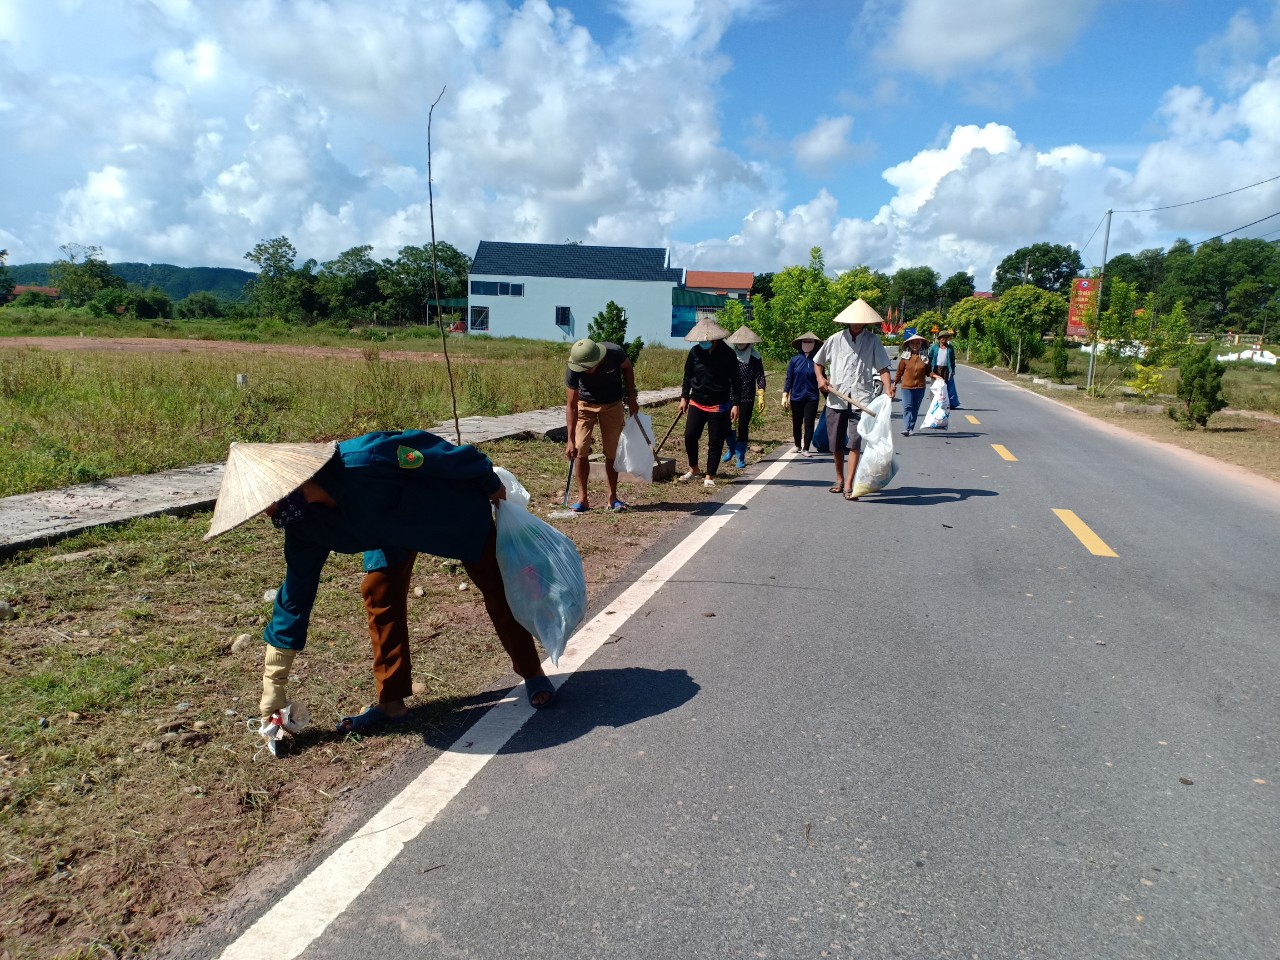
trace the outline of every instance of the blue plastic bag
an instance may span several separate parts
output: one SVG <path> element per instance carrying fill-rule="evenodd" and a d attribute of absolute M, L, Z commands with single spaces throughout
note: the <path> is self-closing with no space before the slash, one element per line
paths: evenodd
<path fill-rule="evenodd" d="M 496 507 L 496 553 L 508 603 L 516 620 L 538 639 L 555 665 L 564 651 L 568 639 L 584 618 L 587 608 L 587 593 L 581 557 L 572 541 L 549 524 L 528 512 L 518 492 L 511 485 L 520 486 L 511 474 L 504 470 L 499 475 L 507 488 L 508 498 Z"/>
<path fill-rule="evenodd" d="M 810 447 L 811 451 L 826 453 L 830 453 L 826 424 L 826 409 L 824 405 L 823 410 L 818 419 L 815 425 Z"/>

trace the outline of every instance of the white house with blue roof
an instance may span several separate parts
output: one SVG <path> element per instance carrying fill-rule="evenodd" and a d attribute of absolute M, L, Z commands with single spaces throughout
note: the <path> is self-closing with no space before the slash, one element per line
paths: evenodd
<path fill-rule="evenodd" d="M 468 330 L 499 337 L 514 336 L 536 339 L 573 341 L 585 337 L 592 319 L 612 300 L 627 313 L 627 338 L 642 337 L 646 343 L 685 347 L 682 337 L 689 327 L 677 313 L 675 291 L 682 287 L 683 271 L 669 267 L 667 251 L 661 248 L 614 247 L 480 241 L 469 273 Z"/>

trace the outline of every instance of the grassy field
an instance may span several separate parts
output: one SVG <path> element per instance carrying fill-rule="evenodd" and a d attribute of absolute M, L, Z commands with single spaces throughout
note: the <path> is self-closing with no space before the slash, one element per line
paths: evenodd
<path fill-rule="evenodd" d="M 4 496 L 224 459 L 230 441 L 336 440 L 380 428 L 428 427 L 452 418 L 449 381 L 440 357 L 388 352 L 387 347 L 365 347 L 352 358 L 263 352 L 259 354 L 78 352 L 7 348 L 0 338 L 0 442 L 7 453 L 0 461 L 0 496 Z M 460 416 L 501 414 L 563 405 L 566 344 L 466 339 L 451 350 Z M 637 364 L 637 382 L 642 390 L 680 384 L 684 354 L 680 351 L 646 347 Z M 236 374 L 248 375 L 248 388 L 236 387 Z"/>

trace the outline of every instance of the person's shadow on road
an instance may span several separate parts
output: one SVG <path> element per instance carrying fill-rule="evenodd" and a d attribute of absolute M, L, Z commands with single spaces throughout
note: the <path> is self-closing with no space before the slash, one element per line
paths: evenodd
<path fill-rule="evenodd" d="M 989 497 L 999 495 L 993 490 L 969 488 L 891 487 L 864 498 L 863 502 L 870 504 L 878 503 L 911 506 L 927 506 L 956 503 L 975 497 Z"/>
<path fill-rule="evenodd" d="M 686 671 L 678 669 L 659 670 L 635 668 L 580 669 L 562 683 L 551 706 L 536 713 L 501 749 L 501 753 L 532 752 L 572 741 L 600 727 L 620 727 L 679 708 L 699 693 L 700 687 Z M 469 725 L 464 718 L 467 713 L 478 719 L 488 709 L 511 697 L 524 698 L 523 686 L 512 689 L 500 689 L 461 699 L 455 703 L 452 715 L 424 731 L 423 743 L 436 749 L 467 753 L 467 738 L 460 733 Z"/>

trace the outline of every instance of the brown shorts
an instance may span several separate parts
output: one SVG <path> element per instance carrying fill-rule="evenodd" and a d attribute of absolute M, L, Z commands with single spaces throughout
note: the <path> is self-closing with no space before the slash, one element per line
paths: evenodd
<path fill-rule="evenodd" d="M 616 456 L 618 441 L 624 425 L 624 403 L 620 400 L 610 404 L 602 405 L 579 402 L 575 433 L 575 443 L 578 458 L 587 458 L 592 450 L 592 436 L 595 425 L 599 423 L 603 451 L 607 462 L 611 463 Z"/>
<path fill-rule="evenodd" d="M 830 450 L 843 452 L 847 449 L 853 452 L 861 453 L 862 441 L 861 435 L 857 433 L 857 425 L 861 418 L 862 411 L 854 409 L 837 410 L 827 406 L 826 411 L 826 426 Z"/>

